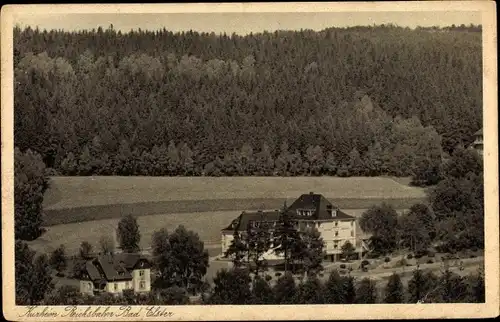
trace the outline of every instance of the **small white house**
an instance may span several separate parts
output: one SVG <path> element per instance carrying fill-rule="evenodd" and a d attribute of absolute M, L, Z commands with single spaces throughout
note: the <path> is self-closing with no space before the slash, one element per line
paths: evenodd
<path fill-rule="evenodd" d="M 149 261 L 140 254 L 122 253 L 118 254 L 98 256 L 91 260 L 87 261 L 80 277 L 80 293 L 92 295 L 101 292 L 108 292 L 114 294 L 121 294 L 125 289 L 130 289 L 137 293 L 148 292 L 151 290 L 151 265 Z"/>

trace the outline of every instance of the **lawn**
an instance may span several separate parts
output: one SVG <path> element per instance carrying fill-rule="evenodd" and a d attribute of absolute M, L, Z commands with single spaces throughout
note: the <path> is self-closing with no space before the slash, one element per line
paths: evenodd
<path fill-rule="evenodd" d="M 224 211 L 266 209 L 279 209 L 285 200 L 290 203 L 302 194 L 312 191 L 322 194 L 343 209 L 364 209 L 384 201 L 399 209 L 409 208 L 413 203 L 425 200 L 425 193 L 423 189 L 409 186 L 390 178 L 370 177 L 339 178 L 335 177 L 225 177 L 221 178 L 209 177 L 52 177 L 49 189 L 46 193 L 44 203 L 46 226 L 104 219 L 118 218 L 126 214 L 140 216 L 158 214 L 171 214 Z"/>

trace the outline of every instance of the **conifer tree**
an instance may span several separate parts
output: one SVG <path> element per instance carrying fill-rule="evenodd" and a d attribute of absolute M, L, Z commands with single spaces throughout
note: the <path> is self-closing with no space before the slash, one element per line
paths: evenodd
<path fill-rule="evenodd" d="M 376 291 L 375 282 L 371 280 L 368 278 L 363 278 L 359 283 L 359 284 L 356 290 L 356 303 L 370 304 L 375 303 L 376 303 L 377 297 Z"/>
<path fill-rule="evenodd" d="M 330 304 L 337 304 L 346 303 L 346 297 L 345 282 L 336 270 L 331 272 L 328 280 L 325 285 L 324 289 L 325 295 L 324 294 L 325 303 Z"/>
<path fill-rule="evenodd" d="M 385 298 L 384 302 L 387 303 L 403 303 L 404 301 L 404 290 L 403 285 L 400 277 L 397 273 L 393 273 L 389 278 L 387 285 L 385 289 Z"/>
<path fill-rule="evenodd" d="M 244 264 L 245 258 L 248 252 L 248 247 L 245 242 L 240 233 L 235 229 L 233 236 L 233 240 L 223 256 L 232 258 L 232 262 L 234 267 L 239 268 Z"/>

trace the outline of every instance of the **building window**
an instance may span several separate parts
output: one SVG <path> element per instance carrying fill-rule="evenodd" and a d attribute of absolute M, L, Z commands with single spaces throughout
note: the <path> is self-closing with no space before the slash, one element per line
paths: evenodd
<path fill-rule="evenodd" d="M 335 234 L 335 236 L 338 236 L 338 231 L 336 231 Z"/>
<path fill-rule="evenodd" d="M 139 276 L 144 276 L 144 270 L 140 270 L 139 272 Z"/>
<path fill-rule="evenodd" d="M 351 231 L 351 237 L 355 236 L 354 235 L 354 231 Z"/>
<path fill-rule="evenodd" d="M 335 225 L 336 226 L 338 226 L 338 222 L 336 220 Z"/>
<path fill-rule="evenodd" d="M 118 283 L 114 283 L 114 290 L 117 291 L 118 289 Z"/>
<path fill-rule="evenodd" d="M 139 286 L 140 289 L 145 289 L 146 286 L 145 281 L 140 281 Z"/>

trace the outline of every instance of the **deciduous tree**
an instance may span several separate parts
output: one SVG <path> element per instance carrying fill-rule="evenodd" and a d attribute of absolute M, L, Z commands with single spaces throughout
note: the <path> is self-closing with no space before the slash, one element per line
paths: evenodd
<path fill-rule="evenodd" d="M 223 270 L 218 271 L 214 279 L 214 288 L 208 300 L 209 304 L 233 304 L 237 305 L 250 304 L 252 297 L 250 286 L 251 279 L 248 270 L 244 269 Z"/>
<path fill-rule="evenodd" d="M 361 229 L 364 231 L 372 234 L 372 243 L 375 248 L 374 251 L 383 254 L 388 253 L 394 249 L 396 245 L 397 235 L 397 213 L 391 205 L 383 203 L 379 206 L 373 206 L 363 213 L 359 222 Z"/>
<path fill-rule="evenodd" d="M 122 218 L 118 224 L 117 234 L 118 240 L 120 244 L 121 249 L 126 252 L 136 252 L 139 250 L 140 234 L 138 225 L 137 220 L 133 215 L 127 215 Z"/>
<path fill-rule="evenodd" d="M 293 276 L 290 272 L 286 272 L 283 276 L 279 277 L 273 289 L 274 299 L 275 297 L 276 304 L 292 304 L 296 303 L 296 299 L 297 287 Z"/>
<path fill-rule="evenodd" d="M 54 250 L 51 254 L 49 261 L 51 267 L 57 271 L 58 275 L 62 275 L 65 270 L 67 266 L 67 263 L 65 249 L 64 245 L 60 245 L 59 247 Z"/>

